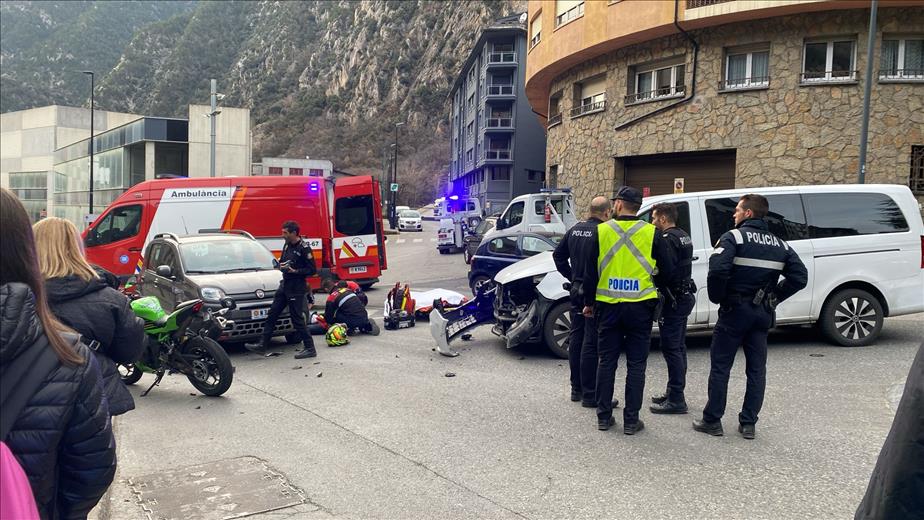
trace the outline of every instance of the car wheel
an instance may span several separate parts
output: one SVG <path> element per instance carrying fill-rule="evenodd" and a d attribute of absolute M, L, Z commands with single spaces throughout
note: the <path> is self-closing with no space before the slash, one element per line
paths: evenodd
<path fill-rule="evenodd" d="M 571 325 L 571 316 L 570 314 L 571 306 L 569 302 L 562 302 L 551 309 L 546 316 L 543 327 L 543 338 L 546 345 L 550 351 L 560 358 L 564 359 L 568 359 Z"/>
<path fill-rule="evenodd" d="M 471 264 L 472 258 L 472 257 L 471 253 L 467 247 L 463 251 L 463 259 L 466 265 L 467 264 Z"/>
<path fill-rule="evenodd" d="M 881 331 L 884 320 L 884 312 L 881 304 L 878 299 L 868 292 L 857 289 L 847 289 L 838 292 L 828 298 L 821 311 L 820 324 L 821 330 L 825 337 L 832 342 L 841 346 L 852 347 L 869 345 L 877 339 Z"/>
<path fill-rule="evenodd" d="M 474 295 L 478 294 L 479 290 L 485 290 L 489 288 L 495 284 L 492 279 L 484 275 L 478 275 L 472 279 L 471 284 L 471 288 Z"/>

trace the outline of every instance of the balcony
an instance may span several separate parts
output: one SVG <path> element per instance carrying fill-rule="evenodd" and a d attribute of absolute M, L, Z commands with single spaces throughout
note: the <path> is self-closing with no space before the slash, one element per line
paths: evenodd
<path fill-rule="evenodd" d="M 491 97 L 508 97 L 515 96 L 515 85 L 495 85 L 487 85 L 486 90 L 486 96 L 490 98 Z"/>
<path fill-rule="evenodd" d="M 517 64 L 517 57 L 515 52 L 509 51 L 511 52 L 492 52 L 488 54 L 487 63 L 486 61 L 488 67 L 503 66 L 511 66 Z"/>
<path fill-rule="evenodd" d="M 800 82 L 801 86 L 819 84 L 831 84 L 846 83 L 850 84 L 855 83 L 859 80 L 859 70 L 848 70 L 844 71 L 811 71 L 800 73 Z"/>
<path fill-rule="evenodd" d="M 484 151 L 482 155 L 482 159 L 488 161 L 508 161 L 512 160 L 512 150 L 508 148 L 506 149 L 489 149 Z"/>
<path fill-rule="evenodd" d="M 508 116 L 502 117 L 491 117 L 485 119 L 485 125 L 484 125 L 486 129 L 506 129 L 513 130 L 513 122 L 512 117 Z"/>
<path fill-rule="evenodd" d="M 678 97 L 682 97 L 685 93 L 685 85 L 679 85 L 674 87 L 664 87 L 649 91 L 636 93 L 625 96 L 625 104 L 630 105 Z"/>
<path fill-rule="evenodd" d="M 556 125 L 561 124 L 562 120 L 562 116 L 561 112 L 556 114 L 552 115 L 548 118 L 548 123 L 547 128 L 550 128 Z"/>
<path fill-rule="evenodd" d="M 762 76 L 760 77 L 739 78 L 727 79 L 719 82 L 718 89 L 721 92 L 762 89 L 768 88 L 770 84 L 770 76 Z"/>
<path fill-rule="evenodd" d="M 686 9 L 692 9 L 715 5 L 717 4 L 730 2 L 735 0 L 686 0 Z"/>
<path fill-rule="evenodd" d="M 924 81 L 924 69 L 886 69 L 884 70 L 880 70 L 878 78 L 880 82 L 897 82 L 910 81 L 919 82 Z"/>
<path fill-rule="evenodd" d="M 598 112 L 602 112 L 605 108 L 605 99 L 600 101 L 580 106 L 571 109 L 570 113 L 570 117 L 574 118 Z"/>

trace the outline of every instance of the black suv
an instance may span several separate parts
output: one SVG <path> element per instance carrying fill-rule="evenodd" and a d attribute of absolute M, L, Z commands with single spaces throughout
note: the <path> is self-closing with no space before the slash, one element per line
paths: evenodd
<path fill-rule="evenodd" d="M 219 309 L 221 298 L 230 297 L 235 301 L 237 307 L 226 316 L 235 323 L 221 335 L 221 341 L 236 342 L 248 341 L 261 336 L 264 322 L 282 276 L 273 254 L 247 232 L 234 230 L 186 236 L 179 236 L 169 233 L 156 234 L 145 250 L 142 270 L 136 291 L 143 296 L 156 296 L 166 312 L 171 312 L 180 302 L 199 298 Z M 286 311 L 276 324 L 274 335 L 285 335 L 288 341 L 298 340 Z"/>

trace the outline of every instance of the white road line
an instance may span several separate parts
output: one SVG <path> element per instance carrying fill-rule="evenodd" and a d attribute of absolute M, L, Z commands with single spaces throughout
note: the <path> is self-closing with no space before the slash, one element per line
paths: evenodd
<path fill-rule="evenodd" d="M 419 243 L 423 242 L 423 239 L 413 239 L 413 243 Z"/>
<path fill-rule="evenodd" d="M 436 242 L 437 240 L 437 238 L 431 238 L 430 241 L 432 242 Z"/>
<path fill-rule="evenodd" d="M 396 239 L 396 244 L 401 244 L 406 242 L 406 240 L 404 239 L 398 239 L 397 241 Z"/>

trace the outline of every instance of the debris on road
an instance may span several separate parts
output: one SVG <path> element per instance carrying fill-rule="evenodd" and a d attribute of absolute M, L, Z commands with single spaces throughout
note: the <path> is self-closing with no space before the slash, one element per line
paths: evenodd
<path fill-rule="evenodd" d="M 457 375 L 453 372 L 446 372 L 445 375 L 445 377 L 454 377 Z"/>
<path fill-rule="evenodd" d="M 303 368 L 302 366 L 296 366 L 292 367 L 292 370 L 299 370 Z"/>
<path fill-rule="evenodd" d="M 265 353 L 264 357 L 272 357 L 279 356 L 282 354 L 279 352 L 271 352 L 266 354 Z"/>
<path fill-rule="evenodd" d="M 319 372 L 316 377 L 319 378 L 321 378 L 323 376 L 323 372 Z"/>
<path fill-rule="evenodd" d="M 473 338 L 472 334 L 468 333 L 461 335 L 461 339 L 464 341 L 471 341 L 474 339 Z"/>

